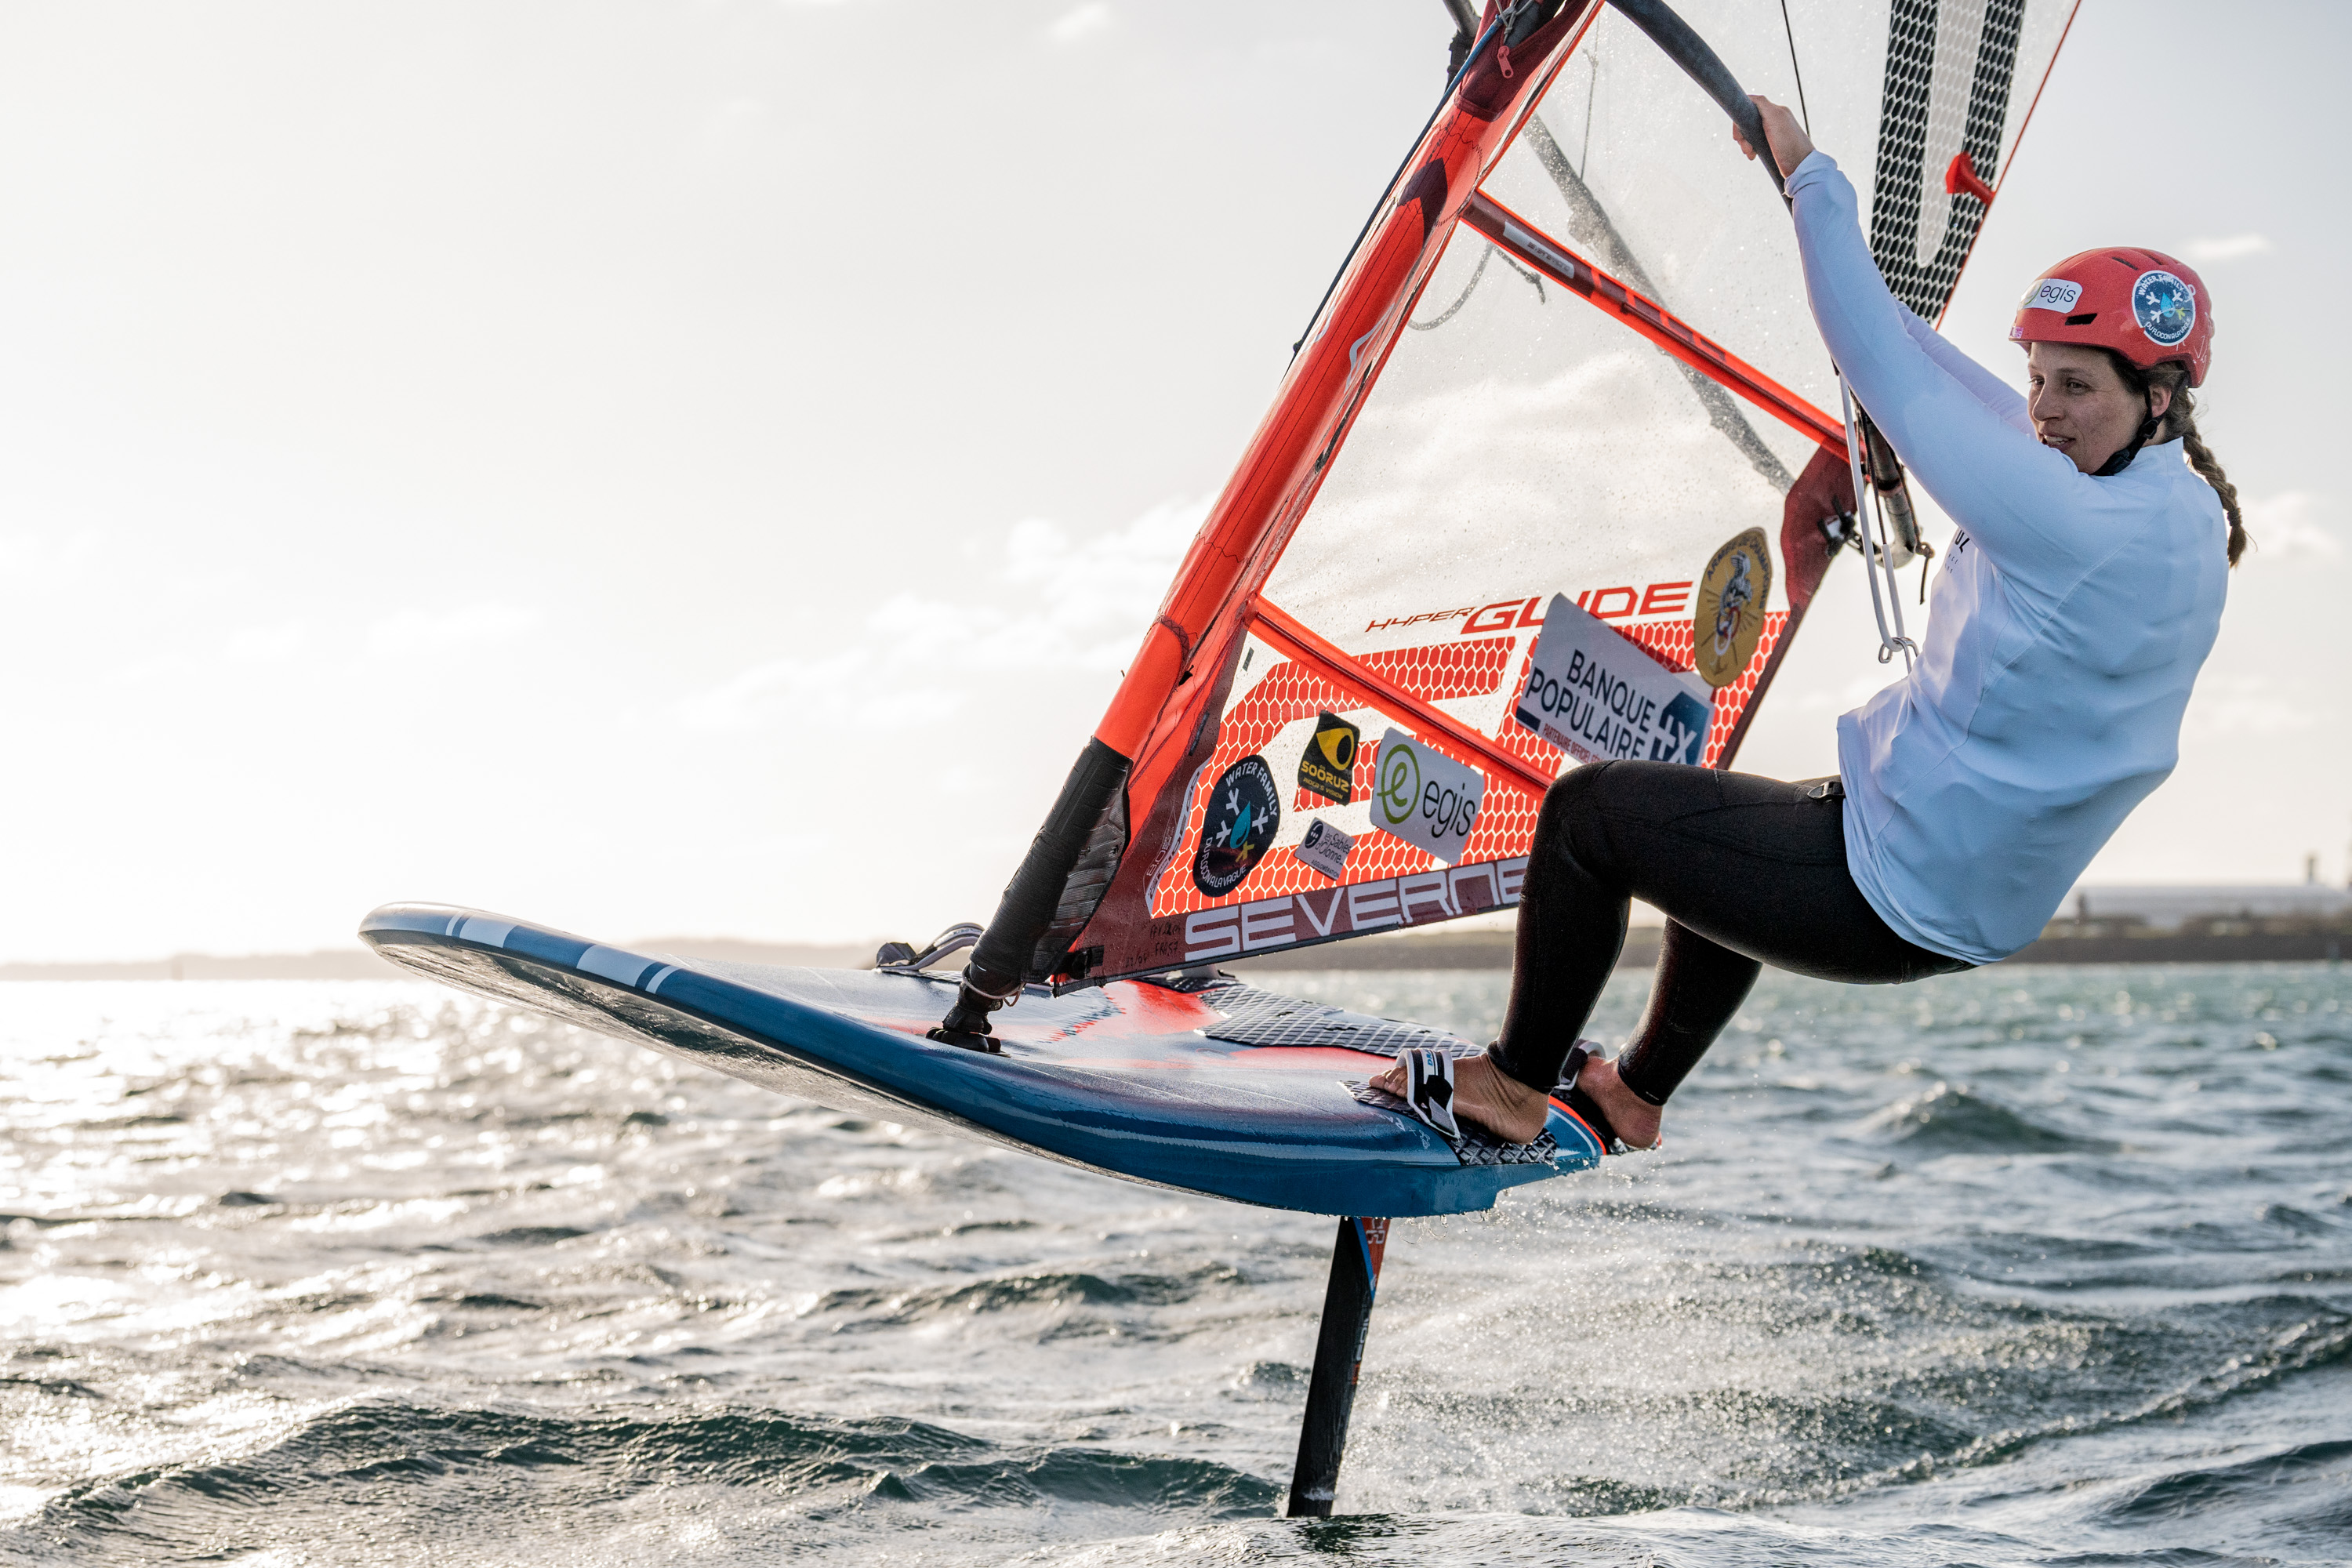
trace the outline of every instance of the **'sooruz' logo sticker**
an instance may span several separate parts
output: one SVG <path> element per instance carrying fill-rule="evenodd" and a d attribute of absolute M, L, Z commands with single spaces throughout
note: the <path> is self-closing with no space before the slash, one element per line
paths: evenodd
<path fill-rule="evenodd" d="M 1207 801 L 1201 842 L 1192 863 L 1192 878 L 1201 893 L 1219 898 L 1235 889 L 1259 862 L 1279 828 L 1280 812 L 1274 773 L 1261 756 L 1251 755 L 1232 765 L 1217 780 Z"/>
<path fill-rule="evenodd" d="M 2153 270 L 2139 275 L 2133 287 L 2131 299 L 2136 321 L 2147 337 L 2159 346 L 2176 346 L 2188 337 L 2195 325 L 2197 306 L 2194 290 L 2184 280 L 2168 271 Z"/>

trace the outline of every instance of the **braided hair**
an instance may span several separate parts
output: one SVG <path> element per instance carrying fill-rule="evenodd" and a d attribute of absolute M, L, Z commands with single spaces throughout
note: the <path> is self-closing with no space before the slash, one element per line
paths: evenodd
<path fill-rule="evenodd" d="M 2186 384 L 2189 367 L 2184 362 L 2168 361 L 2144 372 L 2113 350 L 2102 349 L 2125 382 L 2144 399 L 2151 388 L 2169 391 L 2170 402 L 2163 417 L 2150 417 L 2126 453 L 2133 453 L 2151 440 L 2181 439 L 2189 466 L 2216 492 L 2229 523 L 2226 549 L 2228 564 L 2234 569 L 2250 542 L 2236 489 L 2195 426 L 2195 395 Z"/>

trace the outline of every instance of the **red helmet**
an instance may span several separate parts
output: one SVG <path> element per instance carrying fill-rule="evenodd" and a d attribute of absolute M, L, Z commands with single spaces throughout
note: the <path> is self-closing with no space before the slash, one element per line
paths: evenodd
<path fill-rule="evenodd" d="M 2172 360 L 2187 363 L 2189 386 L 2200 385 L 2209 369 L 2213 322 L 2210 294 L 2194 270 L 2160 252 L 2133 247 L 2112 247 L 2079 253 L 2057 264 L 2030 286 L 2008 334 L 2013 342 L 2073 343 L 2113 350 L 2143 372 Z"/>

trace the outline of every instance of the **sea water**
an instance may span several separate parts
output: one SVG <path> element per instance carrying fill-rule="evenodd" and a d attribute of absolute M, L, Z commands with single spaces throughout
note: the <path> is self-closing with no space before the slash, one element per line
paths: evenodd
<path fill-rule="evenodd" d="M 1491 1214 L 1400 1223 L 1392 1232 L 1334 1521 L 1280 1520 L 1334 1223 L 1139 1187 L 989 1145 L 829 1112 L 621 1044 L 420 984 L 8 984 L 0 1006 L 0 1562 L 277 1564 L 1032 1563 L 2200 1563 L 2352 1560 L 2352 976 L 2321 967 L 2000 969 L 1895 989 L 1844 989 L 1769 974 L 1669 1116 L 1667 1151 L 1509 1193 Z M 1284 988 L 1487 1037 L 1500 1015 L 1500 974 L 1277 976 Z M 1613 987 L 1593 1032 L 1621 1038 L 1645 985 L 1629 974 Z"/>

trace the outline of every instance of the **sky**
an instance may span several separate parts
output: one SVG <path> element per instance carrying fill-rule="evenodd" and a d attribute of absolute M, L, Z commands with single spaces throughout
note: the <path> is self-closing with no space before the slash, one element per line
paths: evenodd
<path fill-rule="evenodd" d="M 1450 25 L 1438 0 L 1061 0 L 345 5 L 0 5 L 0 705 L 11 740 L 0 781 L 0 962 L 346 947 L 366 910 L 394 898 L 467 903 L 615 941 L 688 933 L 818 942 L 908 937 L 986 914 L 1108 697 L 1185 544 L 1265 408 L 1331 270 L 1436 97 Z M 2152 245 L 2203 268 L 2219 330 L 2202 427 L 2247 498 L 2256 541 L 2188 717 L 2179 769 L 2093 864 L 2093 881 L 2255 881 L 2347 876 L 2346 701 L 2334 678 L 2350 517 L 2336 451 L 2332 259 L 2352 251 L 2326 105 L 2352 37 L 2352 7 L 2086 0 L 1946 325 L 1963 348 L 2013 373 L 2003 334 L 2018 288 L 2053 259 L 2101 243 Z M 1739 762 L 1786 777 L 1834 771 L 1832 720 L 1884 682 L 1859 573 L 1832 574 Z"/>

